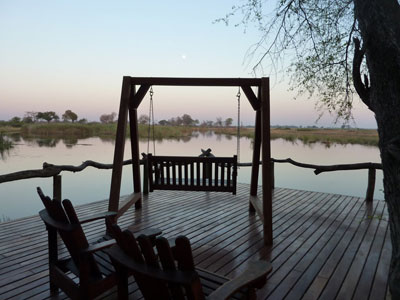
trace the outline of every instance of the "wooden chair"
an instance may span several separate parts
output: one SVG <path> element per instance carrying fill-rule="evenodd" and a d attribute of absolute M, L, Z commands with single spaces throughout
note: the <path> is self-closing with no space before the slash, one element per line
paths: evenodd
<path fill-rule="evenodd" d="M 115 217 L 116 213 L 110 212 L 94 215 L 87 219 L 83 220 L 79 220 L 72 204 L 69 200 L 60 201 L 51 199 L 43 194 L 42 190 L 38 186 L 37 191 L 45 207 L 46 208 L 38 213 L 46 226 L 48 232 L 49 266 L 50 291 L 52 295 L 57 294 L 60 287 L 71 299 L 91 299 L 101 294 L 115 285 L 116 281 L 115 271 L 111 264 L 106 262 L 100 263 L 98 258 L 95 253 L 115 244 L 115 240 L 110 240 L 101 242 L 94 245 L 89 245 L 83 230 L 81 224 L 110 217 Z M 58 259 L 57 233 L 60 235 L 64 243 L 70 254 L 70 258 L 64 259 Z M 78 283 L 73 277 L 78 277 Z"/>
<path fill-rule="evenodd" d="M 267 275 L 272 269 L 271 264 L 264 261 L 258 261 L 250 264 L 249 268 L 239 276 L 232 280 L 194 267 L 192 252 L 189 240 L 183 236 L 179 236 L 171 246 L 171 241 L 159 236 L 156 240 L 157 253 L 156 254 L 150 240 L 147 236 L 141 235 L 136 239 L 134 235 L 128 231 L 121 232 L 120 228 L 113 224 L 111 229 L 118 243 L 106 250 L 110 257 L 117 272 L 118 280 L 118 299 L 128 299 L 128 275 L 133 275 L 145 299 L 228 299 L 232 297 L 236 299 L 256 299 L 255 289 L 260 288 L 265 284 Z"/>

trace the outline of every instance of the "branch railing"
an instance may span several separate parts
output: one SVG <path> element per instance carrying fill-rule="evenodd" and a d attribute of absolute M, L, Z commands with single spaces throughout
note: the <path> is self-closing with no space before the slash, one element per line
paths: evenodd
<path fill-rule="evenodd" d="M 42 169 L 27 170 L 1 175 L 0 176 L 0 183 L 33 178 L 40 178 L 53 177 L 53 198 L 57 199 L 61 199 L 61 177 L 60 173 L 64 171 L 74 172 L 78 172 L 82 171 L 88 167 L 93 167 L 99 169 L 112 169 L 113 164 L 105 164 L 89 160 L 88 160 L 77 166 L 67 165 L 59 165 L 49 164 L 45 162 Z M 314 169 L 314 173 L 317 175 L 324 172 L 368 169 L 368 182 L 365 200 L 369 202 L 373 200 L 374 190 L 375 190 L 376 172 L 377 169 L 382 170 L 382 164 L 369 162 L 363 163 L 329 165 L 322 165 L 308 164 L 295 161 L 290 158 L 284 159 L 277 159 L 271 158 L 271 182 L 273 189 L 275 186 L 274 163 L 289 163 L 295 166 L 305 168 Z M 143 180 L 143 191 L 146 195 L 148 192 L 148 184 L 147 163 L 147 159 L 140 160 L 140 164 L 144 165 Z M 238 163 L 238 166 L 244 167 L 251 166 L 253 163 Z M 123 165 L 127 165 L 132 164 L 132 159 L 123 161 Z"/>

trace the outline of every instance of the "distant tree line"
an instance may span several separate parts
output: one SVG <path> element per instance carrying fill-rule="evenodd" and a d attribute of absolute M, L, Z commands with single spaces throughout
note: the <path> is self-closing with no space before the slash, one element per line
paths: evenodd
<path fill-rule="evenodd" d="M 8 121 L 2 123 L 6 123 L 11 126 L 18 127 L 24 124 L 29 124 L 41 122 L 48 122 L 46 123 L 55 122 L 60 122 L 60 118 L 56 112 L 52 111 L 36 112 L 32 111 L 28 111 L 22 118 L 16 116 L 12 118 Z M 67 122 L 76 123 L 74 122 L 83 123 L 87 123 L 87 119 L 83 118 L 78 120 L 78 115 L 70 110 L 66 110 L 64 114 L 61 117 L 63 122 Z"/>
<path fill-rule="evenodd" d="M 88 122 L 85 118 L 78 119 L 78 115 L 71 110 L 66 110 L 60 118 L 55 111 L 50 111 L 39 112 L 31 111 L 27 111 L 22 118 L 17 116 L 13 117 L 8 121 L 0 121 L 0 125 L 7 125 L 15 127 L 19 127 L 25 124 L 30 124 L 42 122 L 52 123 L 59 122 L 63 122 L 78 123 L 82 123 L 84 124 Z M 187 126 L 198 127 L 196 126 L 205 127 L 231 127 L 233 123 L 233 118 L 228 118 L 224 120 L 219 116 L 215 121 L 208 120 L 204 120 L 200 123 L 198 119 L 194 119 L 188 114 L 184 114 L 181 116 L 173 117 L 167 120 L 163 119 L 158 122 L 158 125 L 165 126 Z M 99 119 L 102 124 L 111 124 L 117 122 L 117 114 L 113 112 L 109 114 L 102 114 Z M 144 125 L 148 125 L 150 120 L 148 116 L 143 114 L 138 119 L 138 123 Z"/>
<path fill-rule="evenodd" d="M 163 120 L 158 121 L 158 125 L 165 126 L 190 126 L 197 127 L 195 126 L 206 127 L 228 127 L 232 126 L 233 122 L 233 118 L 228 118 L 223 121 L 221 117 L 216 118 L 216 121 L 205 120 L 200 123 L 198 119 L 194 119 L 188 114 L 184 114 L 181 116 L 173 117 L 167 120 L 163 119 Z M 138 119 L 138 123 L 144 125 L 148 125 L 150 121 L 148 115 L 141 114 Z"/>

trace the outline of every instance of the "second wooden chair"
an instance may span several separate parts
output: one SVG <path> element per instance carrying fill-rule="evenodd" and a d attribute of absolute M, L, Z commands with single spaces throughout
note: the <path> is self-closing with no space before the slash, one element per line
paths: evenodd
<path fill-rule="evenodd" d="M 151 241 L 147 236 L 141 235 L 137 238 L 129 231 L 122 232 L 117 225 L 110 225 L 110 228 L 118 243 L 106 251 L 110 257 L 117 272 L 118 290 L 118 299 L 128 299 L 128 275 L 133 275 L 145 299 L 226 299 L 256 299 L 255 289 L 260 288 L 265 284 L 267 275 L 272 269 L 271 264 L 265 261 L 258 261 L 249 264 L 249 268 L 233 280 L 221 276 L 195 267 L 189 240 L 185 236 L 180 236 L 172 243 L 163 237 L 158 237 L 155 242 L 157 251 L 156 253 Z"/>

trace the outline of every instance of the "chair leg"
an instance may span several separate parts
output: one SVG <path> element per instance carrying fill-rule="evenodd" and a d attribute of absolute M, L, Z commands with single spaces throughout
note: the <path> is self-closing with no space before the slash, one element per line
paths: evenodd
<path fill-rule="evenodd" d="M 53 276 L 54 269 L 53 269 L 55 264 L 57 263 L 58 257 L 57 235 L 57 231 L 52 228 L 48 226 L 46 226 L 46 228 L 48 232 L 48 250 L 49 268 L 50 290 L 51 295 L 55 295 L 58 294 L 59 290 L 58 286 L 57 286 L 53 283 L 51 279 Z"/>
<path fill-rule="evenodd" d="M 58 294 L 59 293 L 59 289 L 55 284 L 50 281 L 50 294 L 53 296 Z"/>
<path fill-rule="evenodd" d="M 117 267 L 119 268 L 116 268 L 117 279 L 118 293 L 118 299 L 121 300 L 127 300 L 128 298 L 128 273 L 126 269 L 121 267 Z"/>

